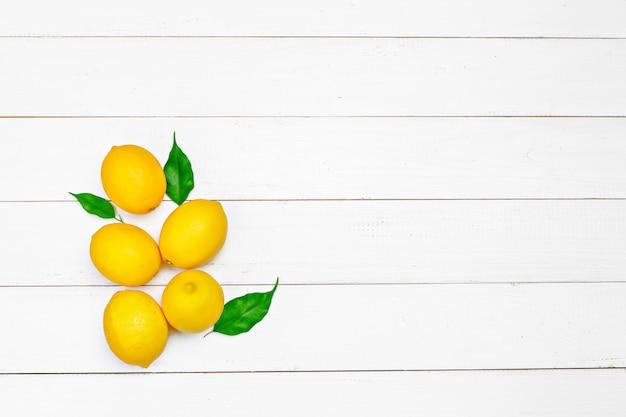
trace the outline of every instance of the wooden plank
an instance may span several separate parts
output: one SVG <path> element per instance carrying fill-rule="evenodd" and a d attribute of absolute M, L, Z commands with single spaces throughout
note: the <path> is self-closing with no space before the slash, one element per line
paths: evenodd
<path fill-rule="evenodd" d="M 164 165 L 176 130 L 179 144 L 191 159 L 195 173 L 196 187 L 192 195 L 219 199 L 379 199 L 622 198 L 626 197 L 626 172 L 623 162 L 626 156 L 626 119 L 562 118 L 203 118 L 89 119 L 0 119 L 0 130 L 6 139 L 0 157 L 0 177 L 8 179 L 0 183 L 0 199 L 7 201 L 68 200 L 68 191 L 86 191 L 103 194 L 99 176 L 100 163 L 111 146 L 127 143 L 139 144 L 151 150 Z"/>
<path fill-rule="evenodd" d="M 42 415 L 52 411 L 70 415 L 108 416 L 113 415 L 148 415 L 154 416 L 191 415 L 200 412 L 207 415 L 236 416 L 255 414 L 279 416 L 292 416 L 295 410 L 301 416 L 344 415 L 377 416 L 383 415 L 408 416 L 418 415 L 467 417 L 536 416 L 569 417 L 576 415 L 591 415 L 599 417 L 621 417 L 626 407 L 623 392 L 626 377 L 623 370 L 573 370 L 569 371 L 476 372 L 312 373 L 180 374 L 80 375 L 22 375 L 0 376 L 0 389 L 3 394 L 3 410 L 22 415 Z"/>
<path fill-rule="evenodd" d="M 0 36 L 300 36 L 483 36 L 516 37 L 520 36 L 543 37 L 622 37 L 626 36 L 626 5 L 620 0 L 600 0 L 592 2 L 581 0 L 558 1 L 552 0 L 507 1 L 477 0 L 470 2 L 459 0 L 426 1 L 390 0 L 382 4 L 377 1 L 322 0 L 296 3 L 283 0 L 266 0 L 262 2 L 239 0 L 229 2 L 190 0 L 174 5 L 165 1 L 135 1 L 131 3 L 115 0 L 89 5 L 73 0 L 61 0 L 52 5 L 48 2 L 32 0 L 16 3 L 4 8 L 0 18 Z M 58 13 L 59 10 L 71 10 L 71 13 Z"/>
<path fill-rule="evenodd" d="M 274 281 L 277 275 L 290 284 L 343 283 L 593 282 L 623 282 L 626 271 L 626 200 L 602 200 L 578 201 L 562 200 L 558 201 L 334 201 L 252 202 L 228 201 L 223 204 L 229 219 L 229 233 L 225 247 L 205 268 L 223 282 L 230 284 L 262 284 Z M 63 285 L 111 285 L 92 266 L 88 252 L 91 235 L 107 221 L 85 213 L 77 203 L 1 203 L 0 229 L 6 237 L 0 241 L 0 251 L 7 260 L 0 271 L 0 281 L 4 286 Z M 138 225 L 157 238 L 163 221 L 175 206 L 167 201 L 152 214 L 141 216 L 124 215 L 124 221 Z M 151 283 L 164 286 L 174 273 L 175 269 L 164 267 Z M 25 261 L 31 257 L 38 262 Z"/>
<path fill-rule="evenodd" d="M 12 64 L 0 66 L 1 116 L 558 116 L 626 116 L 626 39 L 604 40 L 574 39 L 493 39 L 241 38 L 106 38 L 0 38 L 0 52 L 5 62 Z"/>
<path fill-rule="evenodd" d="M 233 336 L 172 333 L 165 351 L 149 368 L 149 372 L 213 372 L 457 370 L 555 368 L 606 368 L 626 366 L 625 306 L 626 288 L 625 284 L 568 284 L 479 285 L 279 285 L 268 316 L 247 334 Z M 0 304 L 3 310 L 0 320 L 4 335 L 0 350 L 0 373 L 60 373 L 141 372 L 142 368 L 123 364 L 108 350 L 102 331 L 102 312 L 110 297 L 120 287 L 0 287 Z M 225 286 L 226 300 L 253 291 L 267 291 L 269 286 Z M 163 287 L 143 287 L 159 301 Z"/>

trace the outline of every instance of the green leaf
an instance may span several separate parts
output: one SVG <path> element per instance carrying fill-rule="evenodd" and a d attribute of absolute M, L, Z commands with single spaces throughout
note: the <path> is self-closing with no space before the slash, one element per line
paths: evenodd
<path fill-rule="evenodd" d="M 111 202 L 103 198 L 90 193 L 68 193 L 76 198 L 86 212 L 106 219 L 115 218 L 121 221 L 121 218 L 116 217 L 115 209 Z"/>
<path fill-rule="evenodd" d="M 173 145 L 166 163 L 163 168 L 167 183 L 166 194 L 176 203 L 180 205 L 185 201 L 194 187 L 194 177 L 190 161 L 177 144 L 175 132 L 174 134 Z"/>
<path fill-rule="evenodd" d="M 263 293 L 250 293 L 240 297 L 231 300 L 225 304 L 222 315 L 214 326 L 212 331 L 232 336 L 247 332 L 254 326 L 264 318 L 269 310 L 273 297 L 279 282 L 278 277 L 275 284 L 271 291 Z"/>

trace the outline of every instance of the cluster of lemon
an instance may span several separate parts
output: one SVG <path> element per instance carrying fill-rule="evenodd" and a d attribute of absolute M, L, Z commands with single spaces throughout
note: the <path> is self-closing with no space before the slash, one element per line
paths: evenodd
<path fill-rule="evenodd" d="M 148 283 L 158 272 L 164 263 L 183 269 L 171 279 L 163 291 L 160 304 L 146 292 L 136 289 L 124 289 L 115 293 L 104 310 L 104 334 L 110 349 L 120 359 L 129 364 L 147 367 L 164 351 L 169 334 L 169 326 L 183 332 L 202 332 L 217 323 L 224 308 L 224 295 L 220 284 L 206 272 L 196 269 L 214 257 L 224 244 L 227 232 L 227 219 L 221 204 L 216 201 L 197 199 L 184 202 L 173 210 L 162 225 L 158 243 L 145 231 L 136 225 L 120 222 L 107 224 L 93 234 L 89 250 L 91 261 L 101 274 L 116 284 L 128 287 L 137 287 Z M 167 183 L 163 169 L 154 155 L 144 148 L 134 145 L 113 146 L 104 159 L 101 168 L 101 179 L 105 193 L 116 206 L 129 213 L 144 214 L 154 210 L 164 199 Z"/>

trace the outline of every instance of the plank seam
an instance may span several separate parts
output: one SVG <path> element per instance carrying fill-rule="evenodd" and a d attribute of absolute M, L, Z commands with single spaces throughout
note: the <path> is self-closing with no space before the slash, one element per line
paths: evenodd
<path fill-rule="evenodd" d="M 415 369 L 342 369 L 332 370 L 328 369 L 316 370 L 283 370 L 215 371 L 141 371 L 133 372 L 129 371 L 111 372 L 0 372 L 0 376 L 37 376 L 60 375 L 165 375 L 179 374 L 181 375 L 192 374 L 223 375 L 236 374 L 340 374 L 387 373 L 441 373 L 494 372 L 547 372 L 594 371 L 626 371 L 626 367 L 530 367 L 528 368 L 437 368 Z"/>
<path fill-rule="evenodd" d="M 363 119 L 440 119 L 444 118 L 449 119 L 625 119 L 626 115 L 156 115 L 152 116 L 148 115 L 0 115 L 0 119 L 348 119 L 352 118 Z"/>
<path fill-rule="evenodd" d="M 488 286 L 496 286 L 557 285 L 622 285 L 626 284 L 626 280 L 620 280 L 610 281 L 606 280 L 594 281 L 590 280 L 570 281 L 554 280 L 556 281 L 501 281 L 497 282 L 491 281 L 459 281 L 437 282 L 433 281 L 415 282 L 331 282 L 322 283 L 308 282 L 281 283 L 280 287 L 345 287 L 356 286 L 363 287 L 400 286 L 467 286 L 471 285 Z M 74 284 L 44 284 L 22 285 L 0 285 L 0 289 L 8 289 L 61 288 L 66 289 L 89 288 L 120 288 L 118 284 L 86 284 L 82 285 Z M 225 283 L 221 285 L 224 287 L 265 287 L 272 288 L 271 284 L 260 282 L 258 283 Z M 165 287 L 166 283 L 160 284 L 149 283 L 142 286 L 156 288 Z"/>
<path fill-rule="evenodd" d="M 274 202 L 278 203 L 289 202 L 432 202 L 460 202 L 485 201 L 489 202 L 522 201 L 536 201 L 540 202 L 561 201 L 625 201 L 626 197 L 504 197 L 482 198 L 478 197 L 476 198 L 270 198 L 264 199 L 258 198 L 244 199 L 222 198 L 214 198 L 222 202 Z M 76 203 L 76 200 L 65 199 L 61 200 L 0 200 L 0 204 L 5 203 L 13 204 L 32 203 Z M 169 203 L 172 200 L 162 200 Z"/>
<path fill-rule="evenodd" d="M 461 40 L 465 39 L 474 40 L 593 40 L 626 40 L 626 37 L 617 37 L 569 36 L 445 36 L 411 35 L 407 36 L 399 35 L 47 35 L 44 34 L 40 35 L 0 35 L 0 39 L 39 39 L 43 38 L 48 39 L 399 39 L 417 40 L 421 39 L 430 40 Z"/>

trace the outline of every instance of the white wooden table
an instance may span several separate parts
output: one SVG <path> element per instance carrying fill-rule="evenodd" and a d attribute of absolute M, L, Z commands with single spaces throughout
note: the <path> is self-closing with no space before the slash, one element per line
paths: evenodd
<path fill-rule="evenodd" d="M 75 0 L 13 2 L 0 6 L 0 208 L 1 254 L 0 283 L 0 414 L 10 416 L 72 415 L 367 416 L 625 416 L 626 409 L 626 4 L 624 0 L 573 1 L 411 0 L 364 1 L 110 1 L 91 4 Z M 135 143 L 150 149 L 164 164 L 174 133 L 195 167 L 196 187 L 190 197 L 222 200 L 231 225 L 226 247 L 205 269 L 223 283 L 227 298 L 269 289 L 277 276 L 282 280 L 267 318 L 247 334 L 234 337 L 173 334 L 163 355 L 147 371 L 123 364 L 107 348 L 101 326 L 103 308 L 117 288 L 100 276 L 88 260 L 90 235 L 106 221 L 84 213 L 68 191 L 104 194 L 99 180 L 99 163 L 112 144 Z M 123 216 L 155 236 L 174 203 L 167 201 L 149 216 Z M 145 289 L 157 299 L 176 269 L 165 267 Z"/>

